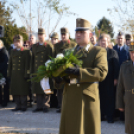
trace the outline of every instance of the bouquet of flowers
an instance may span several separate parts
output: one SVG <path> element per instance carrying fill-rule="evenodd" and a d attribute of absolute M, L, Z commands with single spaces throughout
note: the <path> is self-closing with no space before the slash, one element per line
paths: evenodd
<path fill-rule="evenodd" d="M 49 82 L 49 78 L 61 76 L 60 77 L 66 76 L 68 75 L 64 72 L 67 68 L 72 67 L 73 67 L 75 63 L 76 65 L 81 67 L 82 65 L 82 61 L 77 59 L 81 56 L 75 55 L 74 54 L 74 49 L 69 49 L 71 50 L 66 50 L 64 54 L 63 53 L 59 53 L 56 57 L 57 58 L 54 58 L 50 57 L 51 60 L 49 60 L 44 64 L 46 65 L 43 65 L 39 66 L 38 71 L 34 74 L 32 75 L 36 76 L 32 78 L 32 81 L 44 83 L 44 84 L 41 84 L 41 86 L 44 85 L 43 88 L 45 85 L 49 85 L 47 83 Z M 46 87 L 48 89 L 51 87 L 48 87 L 50 86 Z M 44 79 L 44 82 L 43 81 Z"/>
<path fill-rule="evenodd" d="M 6 84 L 6 80 L 0 72 L 0 86 L 5 85 Z"/>

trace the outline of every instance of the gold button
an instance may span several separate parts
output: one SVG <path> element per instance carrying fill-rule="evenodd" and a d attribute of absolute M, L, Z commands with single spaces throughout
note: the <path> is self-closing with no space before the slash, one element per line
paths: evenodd
<path fill-rule="evenodd" d="M 14 63 L 13 65 L 15 65 Z"/>
<path fill-rule="evenodd" d="M 21 58 L 20 56 L 19 58 Z"/>
<path fill-rule="evenodd" d="M 19 61 L 20 63 L 20 60 Z"/>
<path fill-rule="evenodd" d="M 20 70 L 19 68 L 18 70 Z"/>

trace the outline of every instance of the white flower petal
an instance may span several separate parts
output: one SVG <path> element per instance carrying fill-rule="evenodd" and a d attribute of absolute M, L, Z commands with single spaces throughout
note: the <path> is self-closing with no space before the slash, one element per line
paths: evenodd
<path fill-rule="evenodd" d="M 58 53 L 60 54 L 57 54 L 56 58 L 63 58 L 64 57 L 63 53 Z"/>
<path fill-rule="evenodd" d="M 48 65 L 51 61 L 52 60 L 47 60 L 45 64 L 45 66 L 49 66 Z"/>

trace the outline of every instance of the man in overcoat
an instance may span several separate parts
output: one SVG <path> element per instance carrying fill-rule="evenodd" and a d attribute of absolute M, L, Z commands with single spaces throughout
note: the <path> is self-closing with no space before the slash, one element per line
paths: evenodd
<path fill-rule="evenodd" d="M 126 111 L 125 112 L 125 132 L 128 134 L 134 134 L 134 42 L 131 42 L 129 50 L 131 60 L 124 63 L 122 65 L 120 70 L 119 79 L 117 91 L 117 98 L 116 107 L 122 112 Z"/>
<path fill-rule="evenodd" d="M 80 18 L 76 20 L 76 32 L 75 36 L 77 44 L 78 44 L 74 50 L 74 54 L 78 54 L 80 56 L 79 59 L 83 61 L 82 67 L 77 67 L 77 65 L 72 68 L 68 68 L 68 69 L 64 71 L 68 74 L 70 82 L 66 81 L 65 84 L 63 95 L 62 111 L 61 118 L 60 129 L 59 134 L 101 134 L 101 130 L 100 111 L 100 104 L 99 95 L 98 82 L 103 81 L 105 78 L 107 74 L 108 69 L 107 64 L 107 54 L 105 49 L 98 46 L 94 47 L 93 45 L 89 44 L 90 40 L 91 31 L 90 30 L 91 24 L 86 20 Z M 59 83 L 63 81 L 56 80 L 56 84 L 57 82 Z"/>
<path fill-rule="evenodd" d="M 44 65 L 46 61 L 50 59 L 53 55 L 53 48 L 52 44 L 47 42 L 46 40 L 45 42 L 46 33 L 45 35 L 45 30 L 43 28 L 39 28 L 38 31 L 38 35 L 39 41 L 38 43 L 33 45 L 32 47 L 32 51 L 31 68 L 31 74 L 36 73 L 38 69 L 38 68 L 40 65 Z M 36 83 L 38 82 L 32 82 L 32 90 L 33 94 L 37 94 L 36 95 L 37 106 L 35 110 L 32 111 L 34 112 L 38 112 L 42 111 L 44 112 L 48 112 L 50 106 L 49 103 L 50 99 L 50 95 L 46 95 L 43 90 L 40 84 L 40 82 Z"/>
<path fill-rule="evenodd" d="M 23 37 L 20 35 L 16 35 L 14 38 L 14 43 L 16 47 L 16 49 L 12 49 L 11 52 L 8 68 L 8 77 L 12 78 L 11 79 L 10 87 L 11 93 L 12 94 L 16 104 L 16 108 L 11 111 L 16 111 L 20 110 L 24 112 L 27 108 L 27 96 L 29 93 L 30 83 L 26 81 L 30 78 L 30 61 L 31 59 L 30 50 L 25 50 L 23 47 Z"/>

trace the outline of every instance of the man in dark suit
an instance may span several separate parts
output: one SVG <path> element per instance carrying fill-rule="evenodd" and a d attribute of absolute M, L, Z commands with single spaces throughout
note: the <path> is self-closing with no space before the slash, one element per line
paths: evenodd
<path fill-rule="evenodd" d="M 121 32 L 119 32 L 117 38 L 117 44 L 112 48 L 117 51 L 119 57 L 119 61 L 120 65 L 125 61 L 130 59 L 129 54 L 128 47 L 125 43 L 125 37 L 123 33 Z"/>
<path fill-rule="evenodd" d="M 129 53 L 128 49 L 129 49 L 127 45 L 125 43 L 125 35 L 121 32 L 119 32 L 117 38 L 117 44 L 112 48 L 117 51 L 119 59 L 119 65 L 121 66 L 122 63 L 130 59 Z M 124 121 L 124 112 L 121 112 L 120 115 L 120 120 Z"/>

